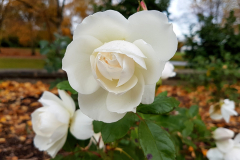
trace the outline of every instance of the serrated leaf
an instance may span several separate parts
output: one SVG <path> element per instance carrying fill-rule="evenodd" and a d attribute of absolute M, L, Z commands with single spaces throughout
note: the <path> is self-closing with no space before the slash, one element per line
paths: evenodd
<path fill-rule="evenodd" d="M 131 126 L 133 125 L 135 121 L 135 116 L 137 116 L 133 113 L 127 113 L 122 119 L 116 122 L 112 123 L 103 123 L 101 131 L 103 140 L 105 143 L 112 142 L 116 140 L 121 138 L 126 135 Z"/>
<path fill-rule="evenodd" d="M 93 125 L 94 133 L 98 133 L 101 132 L 102 126 L 103 126 L 103 122 L 99 121 L 93 121 Z"/>
<path fill-rule="evenodd" d="M 176 155 L 175 154 L 175 148 L 173 143 L 168 133 L 159 126 L 156 124 L 150 121 L 141 121 L 139 127 L 139 137 L 140 143 L 145 155 L 148 159 L 155 160 L 175 160 Z"/>
<path fill-rule="evenodd" d="M 170 112 L 175 109 L 179 105 L 179 101 L 172 97 L 166 97 L 165 95 L 161 95 L 161 94 L 156 97 L 155 98 L 153 103 L 151 104 L 142 104 L 137 107 L 137 111 L 141 113 L 148 114 L 165 114 Z"/>
<path fill-rule="evenodd" d="M 70 91 L 72 94 L 77 94 L 77 90 L 76 92 L 70 85 L 68 81 L 63 81 L 59 83 L 58 82 L 57 87 L 58 89 Z"/>
<path fill-rule="evenodd" d="M 192 132 L 193 130 L 193 122 L 189 120 L 184 123 L 185 127 L 182 132 L 182 135 L 185 137 L 189 136 Z"/>
<path fill-rule="evenodd" d="M 190 117 L 194 117 L 197 116 L 197 115 L 199 111 L 199 107 L 197 105 L 193 105 L 193 107 L 192 105 L 188 111 L 188 113 Z"/>

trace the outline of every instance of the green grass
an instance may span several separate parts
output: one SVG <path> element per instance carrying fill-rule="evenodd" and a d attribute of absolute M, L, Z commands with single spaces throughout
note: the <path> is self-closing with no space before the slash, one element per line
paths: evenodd
<path fill-rule="evenodd" d="M 183 57 L 184 53 L 178 52 L 174 53 L 176 54 L 169 60 L 176 61 L 184 61 Z"/>
<path fill-rule="evenodd" d="M 18 58 L 0 58 L 0 69 L 19 69 L 23 68 L 34 69 L 43 69 L 44 67 L 44 60 L 42 59 L 34 59 Z"/>

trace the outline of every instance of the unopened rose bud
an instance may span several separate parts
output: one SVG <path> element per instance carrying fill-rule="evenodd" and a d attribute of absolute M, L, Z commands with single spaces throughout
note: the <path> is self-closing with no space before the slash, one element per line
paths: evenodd
<path fill-rule="evenodd" d="M 141 1 L 139 4 L 139 8 L 138 6 L 137 11 L 148 10 L 146 5 L 144 1 Z"/>

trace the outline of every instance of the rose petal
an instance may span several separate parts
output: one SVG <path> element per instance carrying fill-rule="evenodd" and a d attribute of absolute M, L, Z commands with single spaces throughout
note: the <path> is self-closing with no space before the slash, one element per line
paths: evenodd
<path fill-rule="evenodd" d="M 34 138 L 34 144 L 40 151 L 44 151 L 48 149 L 52 146 L 58 141 L 64 137 L 67 133 L 68 125 L 63 125 L 59 127 L 55 130 L 55 131 L 51 137 L 48 137 L 40 135 L 37 134 Z"/>
<path fill-rule="evenodd" d="M 101 88 L 100 87 L 97 91 L 89 95 L 85 95 L 81 94 L 78 95 L 78 100 L 80 108 L 81 111 L 86 115 L 91 118 L 95 120 L 102 121 L 108 123 L 116 122 L 117 121 L 122 118 L 123 118 L 126 113 L 122 114 L 111 112 L 107 109 L 106 102 L 108 92 Z"/>
<path fill-rule="evenodd" d="M 111 81 L 107 79 L 103 76 L 101 74 L 98 70 L 99 69 L 96 69 L 97 75 L 98 80 L 102 87 L 106 89 L 109 92 L 116 94 L 122 94 L 128 91 L 136 85 L 138 81 L 137 77 L 134 75 L 124 84 L 120 86 L 117 87 L 118 84 L 118 80 L 113 80 Z"/>
<path fill-rule="evenodd" d="M 123 54 L 131 58 L 140 66 L 145 69 L 147 69 L 146 66 L 144 59 L 145 58 L 146 58 L 144 54 L 142 52 L 137 46 L 132 43 L 126 41 L 120 40 L 116 40 L 114 41 L 113 41 L 106 43 L 100 47 L 94 50 L 95 54 L 100 52 L 102 53 L 107 52 L 107 53 L 111 52 L 116 53 Z"/>
<path fill-rule="evenodd" d="M 48 108 L 50 107 L 43 107 L 36 109 L 32 114 L 32 119 L 33 129 L 36 134 L 48 137 L 50 137 L 56 129 L 60 126 L 64 124 L 65 123 L 61 123 L 53 113 L 48 112 Z"/>
<path fill-rule="evenodd" d="M 217 147 L 221 152 L 226 153 L 230 151 L 233 147 L 234 145 L 234 141 L 232 139 L 228 139 L 226 140 L 217 140 L 216 143 Z"/>
<path fill-rule="evenodd" d="M 136 112 L 136 108 L 141 102 L 144 89 L 144 80 L 142 75 L 140 74 L 142 73 L 137 73 L 138 81 L 138 83 L 130 90 L 123 94 L 119 95 L 113 94 L 114 93 L 109 93 L 107 97 L 107 109 L 112 112 L 123 113 L 125 113 L 129 111 Z"/>
<path fill-rule="evenodd" d="M 135 69 L 135 65 L 134 61 L 130 58 L 126 56 L 124 56 L 123 60 L 122 69 L 119 80 L 117 86 L 118 87 L 124 84 L 128 81 L 130 80 L 134 73 Z"/>
<path fill-rule="evenodd" d="M 121 40 L 125 39 L 126 35 L 126 30 L 128 23 L 127 19 L 122 15 L 119 12 L 111 10 L 110 10 L 102 12 L 98 12 L 92 15 L 87 17 L 83 20 L 81 24 L 79 24 L 74 32 L 73 39 L 75 39 L 83 35 L 90 35 L 97 38 L 98 39 L 103 42 L 107 42 L 115 40 Z"/>
<path fill-rule="evenodd" d="M 213 133 L 213 138 L 216 140 L 223 140 L 230 139 L 234 136 L 234 132 L 231 130 L 225 128 L 219 127 L 221 128 L 217 128 Z"/>
<path fill-rule="evenodd" d="M 216 148 L 212 148 L 208 150 L 207 155 L 206 155 L 209 160 L 224 160 L 223 157 L 223 153 L 222 153 Z"/>
<path fill-rule="evenodd" d="M 44 106 L 48 106 L 48 112 L 53 113 L 56 117 L 58 120 L 59 121 L 63 123 L 68 124 L 70 115 L 68 111 L 66 110 L 64 106 L 63 101 L 60 100 L 57 96 L 50 92 L 46 91 L 45 90 L 42 96 L 39 100 L 39 102 L 43 104 Z"/>
<path fill-rule="evenodd" d="M 47 150 L 47 152 L 53 159 L 61 148 L 62 148 L 66 141 L 67 135 L 67 133 L 64 137 L 59 140 L 51 147 Z"/>
<path fill-rule="evenodd" d="M 94 144 L 95 144 L 99 143 L 99 147 L 100 149 L 104 148 L 104 143 L 102 139 L 101 132 L 97 133 L 96 132 L 93 136 L 94 138 L 94 142 L 93 140 Z"/>
<path fill-rule="evenodd" d="M 231 107 L 225 106 L 223 105 L 221 108 L 221 112 L 224 119 L 228 124 L 230 120 L 230 116 L 234 115 L 238 115 L 238 114 L 235 110 L 230 108 Z"/>
<path fill-rule="evenodd" d="M 150 85 L 145 85 L 144 90 L 142 97 L 141 103 L 144 104 L 149 104 L 153 103 L 155 96 L 155 89 L 156 85 L 154 84 Z"/>
<path fill-rule="evenodd" d="M 209 112 L 210 116 L 211 119 L 215 120 L 219 120 L 223 118 L 222 114 L 217 112 L 214 112 L 214 106 L 212 106 L 214 105 L 210 106 Z"/>
<path fill-rule="evenodd" d="M 172 24 L 169 24 L 168 21 L 167 17 L 162 13 L 161 12 L 152 10 L 153 11 L 144 11 L 138 12 L 134 14 L 128 18 L 129 24 L 128 36 L 126 40 L 130 42 L 134 42 L 135 40 L 142 39 L 147 43 L 151 45 L 157 54 L 158 58 L 162 61 L 168 61 L 175 53 L 177 49 L 177 45 L 178 43 L 177 38 L 173 30 Z"/>
<path fill-rule="evenodd" d="M 161 80 L 162 79 L 167 79 L 167 78 L 175 76 L 177 74 L 174 72 L 174 68 L 173 63 L 172 65 L 169 61 L 167 62 L 166 63 L 162 72 Z"/>
<path fill-rule="evenodd" d="M 234 148 L 229 152 L 225 154 L 227 155 L 224 156 L 224 160 L 240 160 L 240 148 Z"/>
<path fill-rule="evenodd" d="M 71 117 L 73 116 L 75 109 L 76 109 L 75 104 L 73 100 L 70 95 L 63 90 L 59 90 L 58 88 L 59 97 L 60 96 L 62 100 L 65 105 L 65 107 L 69 112 Z"/>
<path fill-rule="evenodd" d="M 90 61 L 90 57 L 94 50 L 96 48 L 102 45 L 102 42 L 95 38 L 90 36 L 83 36 L 76 39 L 74 39 L 68 46 L 64 57 L 62 62 L 63 70 L 67 71 L 68 79 L 70 84 L 73 88 L 74 89 L 80 93 L 85 94 L 90 94 L 94 92 L 99 88 L 99 84 L 98 83 L 94 78 L 92 74 L 91 64 Z"/>
<path fill-rule="evenodd" d="M 88 139 L 92 137 L 94 133 L 93 130 L 92 122 L 93 120 L 91 119 L 80 111 L 81 110 L 77 110 L 74 114 L 70 127 L 70 131 L 77 139 L 84 140 Z"/>
<path fill-rule="evenodd" d="M 156 53 L 154 50 L 151 45 L 148 44 L 142 40 L 138 40 L 134 41 L 134 43 L 143 53 L 147 58 L 144 59 L 146 64 L 147 70 L 143 69 L 141 69 L 141 72 L 143 75 L 145 83 L 146 85 L 150 84 L 148 85 L 156 84 L 156 83 L 160 78 L 162 71 L 164 68 L 165 62 L 161 62 L 160 59 L 159 60 Z"/>
<path fill-rule="evenodd" d="M 234 139 L 234 141 L 235 145 L 240 144 L 240 132 L 239 135 L 238 133 Z"/>

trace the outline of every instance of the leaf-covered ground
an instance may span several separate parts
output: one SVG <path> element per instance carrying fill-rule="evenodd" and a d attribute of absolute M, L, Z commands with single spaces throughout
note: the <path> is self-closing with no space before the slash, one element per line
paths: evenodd
<path fill-rule="evenodd" d="M 24 160 L 28 159 L 35 160 L 42 160 L 49 159 L 49 157 L 45 152 L 41 152 L 34 148 L 33 144 L 33 140 L 34 134 L 32 130 L 31 118 L 31 114 L 36 108 L 41 107 L 41 103 L 37 102 L 43 92 L 49 88 L 49 84 L 45 84 L 40 81 L 34 84 L 28 82 L 24 83 L 21 83 L 13 81 L 6 81 L 0 83 L 0 160 L 16 160 L 20 159 Z M 192 89 L 190 90 L 183 86 L 179 86 L 163 85 L 158 88 L 157 94 L 164 91 L 168 91 L 168 96 L 174 97 L 181 102 L 180 106 L 189 108 L 191 105 L 196 104 L 200 106 L 200 114 L 207 127 L 224 127 L 232 129 L 234 132 L 239 133 L 240 131 L 240 117 L 232 117 L 230 123 L 226 124 L 223 120 L 219 121 L 214 121 L 210 119 L 208 111 L 210 106 L 213 102 L 210 102 L 211 96 L 210 96 L 213 89 L 200 86 L 196 89 Z M 239 114 L 240 112 L 239 103 L 237 105 L 236 109 Z M 54 89 L 50 91 L 57 95 L 57 91 L 58 90 Z M 240 92 L 240 86 L 235 86 L 239 94 Z M 207 151 L 203 149 L 203 153 Z M 190 158 L 193 155 L 189 155 Z"/>

